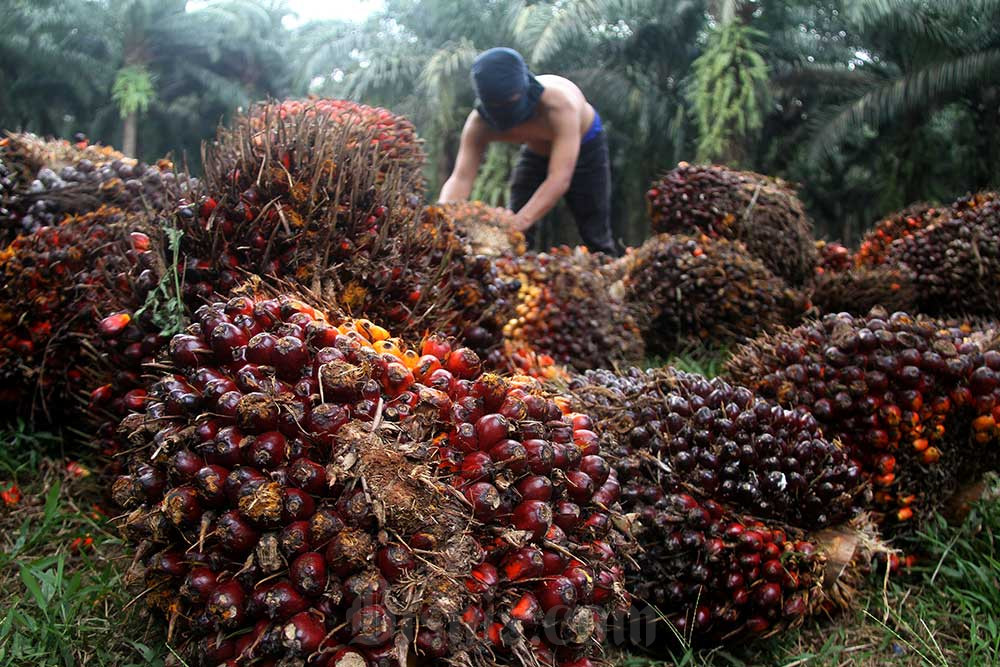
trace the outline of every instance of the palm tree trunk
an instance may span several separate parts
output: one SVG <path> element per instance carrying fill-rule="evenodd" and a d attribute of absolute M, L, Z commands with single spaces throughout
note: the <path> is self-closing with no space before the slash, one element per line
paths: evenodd
<path fill-rule="evenodd" d="M 123 133 L 122 152 L 126 155 L 132 157 L 136 157 L 137 141 L 137 129 L 138 113 L 134 111 L 126 116 L 124 123 Z"/>

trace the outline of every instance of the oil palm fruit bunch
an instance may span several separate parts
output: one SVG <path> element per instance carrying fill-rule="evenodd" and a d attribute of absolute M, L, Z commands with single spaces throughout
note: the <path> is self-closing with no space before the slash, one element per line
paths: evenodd
<path fill-rule="evenodd" d="M 149 165 L 124 156 L 111 148 L 80 143 L 75 144 L 62 140 L 45 141 L 31 134 L 13 134 L 0 141 L 0 155 L 4 155 L 10 170 L 17 171 L 19 187 L 12 189 L 5 207 L 9 217 L 3 222 L 3 242 L 10 242 L 17 233 L 33 231 L 42 226 L 57 224 L 64 216 L 92 211 L 104 204 L 135 212 L 151 211 L 156 212 L 171 208 L 180 198 L 193 196 L 198 187 L 198 180 L 176 171 L 170 160 L 160 160 L 154 165 Z"/>
<path fill-rule="evenodd" d="M 864 315 L 876 307 L 881 307 L 891 312 L 916 310 L 918 298 L 914 276 L 906 267 L 899 267 L 859 265 L 835 272 L 829 271 L 817 275 L 811 290 L 811 303 L 821 314 L 847 312 L 857 315 Z"/>
<path fill-rule="evenodd" d="M 859 249 L 854 258 L 858 266 L 877 266 L 886 262 L 889 246 L 897 239 L 908 237 L 945 216 L 948 207 L 938 207 L 926 202 L 918 202 L 888 216 L 877 222 L 862 238 Z"/>
<path fill-rule="evenodd" d="M 884 530 L 899 534 L 912 531 L 923 518 L 943 507 L 946 500 L 962 486 L 997 464 L 996 427 L 1000 354 L 985 348 L 985 338 L 967 337 L 957 329 L 940 327 L 941 323 L 877 309 L 862 318 L 841 312 L 757 339 L 739 349 L 726 368 L 732 379 L 785 406 L 810 410 L 828 438 L 840 439 L 871 481 Z"/>
<path fill-rule="evenodd" d="M 637 522 L 633 530 L 642 548 L 627 576 L 627 586 L 635 601 L 632 613 L 647 622 L 664 615 L 687 642 L 699 644 L 720 643 L 747 636 L 767 636 L 800 623 L 809 615 L 849 605 L 850 593 L 870 563 L 876 541 L 864 517 L 871 491 L 839 443 L 825 439 L 811 414 L 782 408 L 742 387 L 669 368 L 641 371 L 632 367 L 620 375 L 603 369 L 574 377 L 569 386 L 572 408 L 587 412 L 606 443 L 606 454 L 618 476 L 623 511 Z M 655 633 L 640 640 L 654 646 L 672 638 L 672 631 L 662 625 L 643 623 Z"/>
<path fill-rule="evenodd" d="M 201 308 L 188 331 L 171 339 L 165 375 L 150 386 L 144 408 L 122 421 L 118 432 L 134 454 L 128 472 L 113 483 L 113 496 L 125 509 L 123 533 L 138 546 L 134 571 L 150 603 L 166 612 L 172 644 L 208 665 L 254 664 L 407 665 L 414 656 L 434 663 L 586 666 L 602 642 L 605 615 L 625 604 L 619 551 L 625 538 L 615 527 L 618 486 L 585 415 L 568 414 L 531 379 L 482 373 L 475 353 L 433 333 L 413 350 L 372 321 L 330 318 L 297 298 L 242 295 Z"/>
<path fill-rule="evenodd" d="M 19 236 L 0 253 L 0 374 L 4 388 L 3 402 L 21 416 L 44 416 L 51 420 L 71 414 L 78 408 L 76 392 L 95 390 L 93 413 L 111 400 L 113 387 L 121 387 L 118 396 L 138 385 L 142 361 L 149 361 L 161 342 L 147 312 L 145 319 L 135 316 L 156 284 L 152 277 L 162 274 L 158 231 L 150 218 L 104 205 L 93 212 L 76 216 Z"/>
<path fill-rule="evenodd" d="M 854 263 L 853 257 L 850 250 L 841 243 L 822 240 L 817 240 L 815 244 L 818 254 L 817 275 L 823 275 L 829 273 L 838 273 L 843 272 L 850 268 Z"/>
<path fill-rule="evenodd" d="M 908 268 L 914 274 L 920 298 L 920 312 L 936 315 L 995 315 L 1000 312 L 995 287 L 1000 275 L 1000 195 L 994 192 L 986 192 L 962 198 L 955 202 L 942 219 L 894 242 L 888 250 L 886 263 L 891 266 Z"/>
<path fill-rule="evenodd" d="M 490 206 L 480 201 L 464 201 L 438 204 L 428 208 L 428 213 L 443 215 L 452 221 L 457 231 L 476 254 L 494 256 L 506 253 L 522 254 L 527 250 L 524 234 L 511 230 L 514 214 L 508 209 Z"/>
<path fill-rule="evenodd" d="M 818 262 L 811 222 L 791 185 L 786 182 L 751 172 L 736 171 L 719 165 L 694 166 L 682 161 L 678 166 L 655 181 L 645 195 L 654 233 L 705 234 L 713 238 L 724 238 L 742 241 L 752 255 L 760 259 L 768 269 L 791 285 L 802 286 L 811 280 Z"/>
<path fill-rule="evenodd" d="M 759 260 L 750 255 L 741 242 L 679 235 L 660 234 L 649 239 L 628 257 L 626 273 L 622 282 L 623 298 L 642 327 L 642 335 L 649 351 L 667 355 L 692 342 L 716 346 L 746 340 L 760 333 L 797 320 L 808 306 L 806 297 L 777 277 Z"/>
<path fill-rule="evenodd" d="M 498 260 L 501 273 L 518 281 L 520 285 L 515 313 L 503 330 L 508 349 L 514 354 L 531 351 L 550 356 L 556 363 L 582 370 L 612 366 L 616 363 L 635 363 L 644 357 L 644 346 L 638 325 L 621 300 L 613 297 L 600 267 L 609 261 L 602 255 L 589 253 L 585 248 L 560 247 L 545 253 L 529 253 L 516 257 L 505 257 Z"/>

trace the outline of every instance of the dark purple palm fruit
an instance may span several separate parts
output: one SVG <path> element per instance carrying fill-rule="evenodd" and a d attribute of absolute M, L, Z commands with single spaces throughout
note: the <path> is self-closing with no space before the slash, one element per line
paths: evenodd
<path fill-rule="evenodd" d="M 998 464 L 996 420 L 1000 401 L 1000 355 L 991 350 L 988 335 L 969 339 L 962 330 L 946 327 L 940 322 L 877 309 L 863 317 L 836 313 L 772 336 L 763 336 L 740 348 L 726 367 L 730 377 L 790 409 L 808 409 L 828 437 L 840 440 L 871 482 L 883 529 L 909 533 L 936 509 L 942 509 L 950 495 Z"/>
<path fill-rule="evenodd" d="M 661 488 L 673 493 L 689 487 L 742 513 L 813 530 L 842 524 L 869 506 L 870 490 L 859 469 L 839 443 L 825 438 L 816 419 L 808 412 L 791 410 L 760 397 L 746 387 L 669 368 L 643 370 L 632 369 L 620 375 L 602 369 L 575 377 L 569 384 L 575 408 L 592 416 L 599 430 L 608 435 L 604 450 L 617 472 L 623 496 L 631 502 L 658 496 Z"/>
<path fill-rule="evenodd" d="M 818 261 L 812 224 L 790 183 L 751 172 L 736 171 L 720 165 L 692 165 L 682 161 L 677 167 L 654 181 L 645 195 L 654 233 L 705 234 L 712 238 L 721 238 L 742 241 L 753 256 L 759 258 L 770 271 L 794 286 L 805 286 L 812 280 Z"/>
<path fill-rule="evenodd" d="M 704 237 L 661 234 L 649 239 L 626 259 L 625 273 L 621 286 L 624 301 L 638 323 L 648 351 L 667 355 L 690 343 L 718 346 L 746 341 L 761 332 L 799 321 L 809 304 L 806 294 L 790 286 L 749 253 L 741 242 Z"/>
<path fill-rule="evenodd" d="M 195 651 L 223 635 L 237 637 L 233 659 L 309 660 L 324 664 L 407 665 L 407 654 L 422 659 L 450 658 L 476 664 L 534 665 L 538 659 L 569 666 L 599 651 L 607 615 L 626 606 L 620 552 L 627 540 L 618 530 L 618 484 L 584 418 L 568 415 L 530 378 L 506 378 L 482 372 L 477 355 L 438 336 L 427 337 L 420 356 L 369 320 L 334 321 L 296 298 L 239 297 L 210 306 L 170 347 L 172 373 L 150 385 L 145 408 L 123 419 L 118 434 L 135 454 L 129 472 L 114 483 L 114 497 L 125 508 L 124 533 L 142 552 L 198 554 L 197 564 L 183 572 L 175 566 L 147 568 L 145 585 L 156 585 L 158 606 L 169 613 L 173 645 Z M 266 333 L 277 339 L 273 346 L 252 340 Z"/>

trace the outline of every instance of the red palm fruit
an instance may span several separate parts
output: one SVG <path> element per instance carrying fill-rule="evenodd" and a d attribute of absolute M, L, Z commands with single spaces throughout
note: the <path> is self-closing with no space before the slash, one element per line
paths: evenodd
<path fill-rule="evenodd" d="M 326 628 L 316 614 L 304 611 L 292 617 L 282 628 L 282 644 L 292 655 L 307 656 L 315 652 L 326 635 Z"/>
<path fill-rule="evenodd" d="M 549 501 L 553 494 L 553 487 L 552 482 L 549 477 L 537 475 L 530 475 L 521 479 L 517 485 L 517 489 L 523 500 L 532 500 Z"/>
<path fill-rule="evenodd" d="M 187 524 L 193 524 L 200 520 L 202 510 L 197 491 L 193 486 L 181 486 L 170 490 L 164 497 L 162 505 L 162 511 L 175 525 L 180 526 Z"/>
<path fill-rule="evenodd" d="M 288 581 L 279 581 L 274 583 L 261 585 L 251 593 L 248 608 L 253 615 L 276 620 L 285 620 L 309 608 L 309 601 L 304 597 Z"/>
<path fill-rule="evenodd" d="M 417 632 L 415 643 L 418 652 L 431 658 L 444 658 L 448 653 L 449 645 L 446 633 L 434 631 L 426 628 L 422 628 Z"/>
<path fill-rule="evenodd" d="M 368 667 L 369 664 L 364 654 L 357 650 L 347 647 L 340 647 L 335 650 L 333 654 L 326 663 L 325 667 Z"/>
<path fill-rule="evenodd" d="M 528 466 L 532 473 L 543 476 L 548 474 L 553 468 L 554 452 L 551 444 L 545 440 L 537 439 L 528 439 L 521 442 L 528 455 Z"/>
<path fill-rule="evenodd" d="M 210 594 L 217 584 L 217 574 L 207 567 L 201 566 L 191 568 L 186 575 L 184 583 L 181 589 L 181 595 L 190 600 L 196 602 L 206 602 Z"/>
<path fill-rule="evenodd" d="M 500 564 L 505 577 L 509 581 L 514 582 L 541 576 L 544 571 L 544 561 L 540 550 L 533 547 L 522 547 L 504 557 Z"/>
<path fill-rule="evenodd" d="M 588 475 L 593 481 L 595 487 L 600 488 L 608 478 L 611 470 L 610 466 L 604 458 L 596 455 L 590 454 L 582 457 L 579 464 L 580 471 Z"/>
<path fill-rule="evenodd" d="M 529 627 L 534 626 L 542 620 L 544 612 L 536 596 L 531 593 L 525 593 L 512 605 L 511 612 L 511 616 Z"/>
<path fill-rule="evenodd" d="M 472 568 L 470 575 L 466 580 L 465 584 L 467 589 L 473 594 L 481 596 L 486 599 L 491 598 L 499 582 L 499 575 L 497 569 L 490 563 L 484 562 Z"/>
<path fill-rule="evenodd" d="M 479 357 L 470 348 L 459 348 L 450 352 L 445 362 L 445 368 L 457 378 L 466 379 L 470 379 L 476 376 L 480 372 L 481 364 Z"/>
<path fill-rule="evenodd" d="M 494 518 L 500 505 L 500 496 L 495 486 L 487 482 L 475 482 L 465 489 L 465 495 L 472 507 L 473 514 L 478 521 L 488 522 Z"/>
<path fill-rule="evenodd" d="M 220 544 L 225 550 L 238 555 L 247 553 L 256 546 L 260 538 L 260 534 L 253 524 L 234 510 L 230 510 L 221 514 L 215 523 L 215 534 Z"/>
<path fill-rule="evenodd" d="M 196 472 L 192 481 L 199 494 L 200 497 L 206 504 L 213 505 L 220 503 L 225 499 L 225 492 L 224 485 L 230 471 L 218 465 L 210 465 L 203 467 Z"/>
<path fill-rule="evenodd" d="M 383 605 L 370 605 L 356 610 L 350 620 L 350 627 L 352 635 L 351 642 L 363 646 L 380 646 L 391 639 L 394 629 L 394 622 L 392 617 Z"/>
<path fill-rule="evenodd" d="M 231 628 L 239 626 L 244 621 L 246 610 L 246 593 L 236 580 L 230 580 L 216 586 L 209 595 L 205 608 L 215 624 L 220 628 Z"/>
<path fill-rule="evenodd" d="M 326 587 L 327 581 L 326 564 L 322 555 L 316 552 L 308 552 L 298 555 L 292 563 L 289 570 L 292 583 L 298 590 L 307 595 L 314 596 L 319 595 Z"/>
<path fill-rule="evenodd" d="M 416 566 L 416 562 L 410 550 L 403 546 L 395 543 L 391 543 L 380 548 L 376 555 L 376 562 L 383 576 L 390 582 L 397 581 Z"/>
<path fill-rule="evenodd" d="M 580 506 L 574 503 L 565 501 L 559 501 L 556 505 L 553 519 L 554 523 L 567 532 L 572 532 L 576 526 L 580 523 L 581 515 Z"/>
<path fill-rule="evenodd" d="M 585 503 L 589 501 L 594 493 L 595 487 L 593 479 L 585 473 L 579 470 L 572 470 L 566 473 L 567 487 L 570 497 L 577 503 Z"/>
<path fill-rule="evenodd" d="M 548 613 L 554 610 L 560 613 L 570 610 L 576 604 L 578 593 L 574 582 L 564 575 L 545 580 L 539 587 L 537 593 L 539 602 L 544 611 Z"/>
<path fill-rule="evenodd" d="M 552 523 L 552 509 L 549 503 L 539 500 L 525 500 L 515 507 L 512 514 L 512 524 L 519 530 L 529 531 L 536 540 L 545 535 Z"/>
<path fill-rule="evenodd" d="M 514 475 L 521 475 L 527 470 L 527 451 L 521 443 L 514 440 L 506 439 L 500 441 L 493 445 L 489 451 L 489 456 L 499 467 L 509 469 Z"/>
<path fill-rule="evenodd" d="M 243 485 L 253 482 L 261 482 L 266 481 L 266 477 L 258 470 L 249 466 L 236 466 L 228 474 L 224 483 L 224 488 L 227 498 L 231 504 L 237 504 Z"/>

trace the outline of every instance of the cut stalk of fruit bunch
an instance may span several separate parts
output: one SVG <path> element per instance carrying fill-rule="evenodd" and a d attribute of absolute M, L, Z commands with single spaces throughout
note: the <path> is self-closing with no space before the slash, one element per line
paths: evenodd
<path fill-rule="evenodd" d="M 606 616 L 625 602 L 619 553 L 625 540 L 613 524 L 618 499 L 613 475 L 589 444 L 583 425 L 565 416 L 533 379 L 483 374 L 476 354 L 434 334 L 412 349 L 369 320 L 337 320 L 293 297 L 246 296 L 202 308 L 190 329 L 169 342 L 171 373 L 150 386 L 145 410 L 127 417 L 118 431 L 135 453 L 128 473 L 114 482 L 113 495 L 126 510 L 123 531 L 137 545 L 142 585 L 170 618 L 173 645 L 214 665 L 229 660 L 309 660 L 311 664 L 407 664 L 407 655 L 430 660 L 444 655 L 463 664 L 574 665 L 597 652 Z"/>
<path fill-rule="evenodd" d="M 996 413 L 1000 400 L 1000 356 L 989 333 L 970 336 L 939 321 L 874 310 L 863 318 L 837 313 L 772 336 L 764 336 L 741 348 L 727 365 L 729 376 L 787 407 L 810 410 L 828 437 L 840 439 L 873 484 L 877 508 L 882 512 L 884 530 L 910 533 L 935 511 L 943 507 L 948 497 L 998 464 Z"/>
<path fill-rule="evenodd" d="M 513 212 L 508 209 L 490 206 L 480 201 L 466 201 L 439 204 L 427 207 L 424 215 L 442 215 L 450 219 L 458 232 L 475 253 L 493 256 L 509 253 L 519 255 L 527 250 L 524 234 L 511 230 L 514 217 Z"/>
<path fill-rule="evenodd" d="M 804 286 L 812 280 L 818 259 L 812 225 L 790 183 L 754 173 L 737 171 L 718 165 L 693 165 L 683 162 L 654 182 L 645 195 L 654 233 L 705 234 L 713 238 L 723 238 L 742 241 L 753 256 L 761 260 L 769 270 L 793 286 Z"/>

